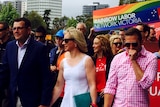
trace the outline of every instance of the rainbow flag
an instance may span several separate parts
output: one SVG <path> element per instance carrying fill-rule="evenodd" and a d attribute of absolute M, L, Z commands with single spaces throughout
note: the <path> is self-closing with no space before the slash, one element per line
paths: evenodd
<path fill-rule="evenodd" d="M 130 27 L 135 25 L 140 22 L 146 23 L 150 23 L 159 22 L 160 20 L 160 1 L 158 0 L 150 0 L 152 1 L 148 1 L 142 2 L 129 4 L 116 7 L 111 8 L 107 8 L 93 11 L 93 20 L 95 32 L 96 31 L 112 30 L 114 29 Z"/>

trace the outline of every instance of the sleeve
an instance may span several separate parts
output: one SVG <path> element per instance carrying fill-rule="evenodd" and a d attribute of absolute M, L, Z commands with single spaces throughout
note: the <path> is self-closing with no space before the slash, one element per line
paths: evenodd
<path fill-rule="evenodd" d="M 47 105 L 47 107 L 50 103 L 52 97 L 53 83 L 54 78 L 53 80 L 50 70 L 49 69 L 50 64 L 49 66 L 49 58 L 47 52 L 46 47 L 44 46 L 41 52 L 42 53 L 40 57 L 42 58 L 40 58 L 40 62 L 42 77 L 42 88 L 41 101 L 41 105 Z"/>
<path fill-rule="evenodd" d="M 7 87 L 8 87 L 9 83 L 9 70 L 7 58 L 7 49 L 4 53 L 2 60 L 2 63 L 0 65 L 0 90 L 2 90 Z"/>
<path fill-rule="evenodd" d="M 117 73 L 116 64 L 117 60 L 114 58 L 111 63 L 109 72 L 108 79 L 106 83 L 105 90 L 104 88 L 104 93 L 112 94 L 115 95 L 116 91 L 118 78 L 117 77 Z"/>
<path fill-rule="evenodd" d="M 151 86 L 155 79 L 157 73 L 158 65 L 157 58 L 156 57 L 153 59 L 148 63 L 144 72 L 144 74 L 142 78 L 138 83 L 140 84 L 143 89 L 147 89 Z"/>
<path fill-rule="evenodd" d="M 56 61 L 55 56 L 56 58 L 56 53 L 57 47 L 56 47 L 52 49 L 51 48 L 50 55 L 50 63 L 51 65 L 55 65 L 56 64 L 55 59 Z"/>

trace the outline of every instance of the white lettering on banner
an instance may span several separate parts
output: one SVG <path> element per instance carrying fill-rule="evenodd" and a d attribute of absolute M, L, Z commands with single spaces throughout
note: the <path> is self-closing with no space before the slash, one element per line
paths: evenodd
<path fill-rule="evenodd" d="M 137 18 L 135 13 L 128 13 L 130 14 L 125 14 L 117 16 L 107 17 L 106 18 L 94 19 L 94 27 L 97 28 L 108 28 L 113 27 L 124 26 L 129 25 L 136 24 L 140 22 L 142 22 L 142 21 L 139 17 Z"/>
<path fill-rule="evenodd" d="M 157 72 L 157 74 L 156 81 L 159 82 L 160 80 L 160 72 Z"/>
<path fill-rule="evenodd" d="M 94 20 L 95 23 L 101 23 L 108 22 L 112 22 L 117 20 L 117 16 L 112 16 L 114 17 L 110 17 L 97 19 Z"/>
<path fill-rule="evenodd" d="M 126 14 L 120 15 L 118 16 L 118 20 L 122 20 L 126 19 L 135 18 L 135 16 L 136 18 L 135 13 L 128 13 L 130 14 Z"/>
<path fill-rule="evenodd" d="M 153 89 L 153 87 L 150 87 L 149 92 L 151 96 L 160 96 L 160 90 L 156 85 Z"/>
<path fill-rule="evenodd" d="M 160 86 L 158 86 L 158 83 L 156 86 L 152 86 L 149 88 L 149 92 L 151 96 L 160 96 Z M 157 73 L 156 80 L 155 78 L 156 83 L 160 81 L 160 72 L 157 72 Z"/>
<path fill-rule="evenodd" d="M 114 27 L 118 26 L 117 22 L 115 21 L 116 22 L 111 22 L 107 23 L 103 22 L 104 23 L 96 23 L 95 22 L 94 27 L 99 28 L 110 27 Z"/>
<path fill-rule="evenodd" d="M 130 18 L 132 19 L 122 20 L 118 22 L 120 26 L 123 25 L 128 25 L 137 23 L 142 22 L 140 18 Z"/>

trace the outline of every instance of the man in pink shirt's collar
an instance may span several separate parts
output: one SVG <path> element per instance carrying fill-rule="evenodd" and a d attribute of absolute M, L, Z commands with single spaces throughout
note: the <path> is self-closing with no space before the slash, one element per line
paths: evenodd
<path fill-rule="evenodd" d="M 157 59 L 154 54 L 153 54 L 145 49 L 142 45 L 142 36 L 139 30 L 135 28 L 131 28 L 126 31 L 125 36 L 125 45 L 126 51 L 123 52 L 115 56 L 112 61 L 111 64 L 109 75 L 104 92 L 105 93 L 104 98 L 104 107 L 115 107 L 149 107 L 149 103 L 148 90 L 149 88 L 152 84 L 155 78 L 157 70 Z"/>

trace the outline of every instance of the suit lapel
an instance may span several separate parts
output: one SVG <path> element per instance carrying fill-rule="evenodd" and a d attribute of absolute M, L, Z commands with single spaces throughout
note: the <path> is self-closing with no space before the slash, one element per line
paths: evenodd
<path fill-rule="evenodd" d="M 10 49 L 10 50 L 8 54 L 9 58 L 10 61 L 11 59 L 11 62 L 9 63 L 16 64 L 11 68 L 16 70 L 13 71 L 19 70 L 18 69 L 18 46 L 16 44 L 16 40 L 13 44 L 13 47 L 8 49 Z M 11 54 L 13 55 L 10 55 Z"/>

